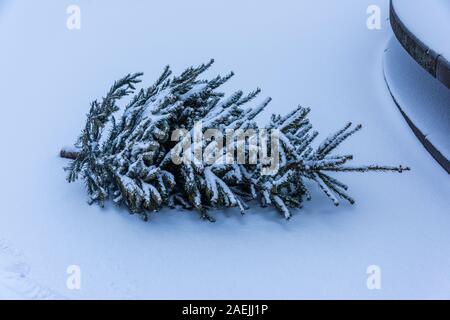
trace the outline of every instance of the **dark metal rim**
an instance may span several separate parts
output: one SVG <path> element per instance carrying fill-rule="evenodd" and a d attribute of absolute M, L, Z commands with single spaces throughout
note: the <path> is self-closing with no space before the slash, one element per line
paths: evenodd
<path fill-rule="evenodd" d="M 412 33 L 408 30 L 395 11 L 395 7 L 393 4 L 393 0 L 390 0 L 390 23 L 396 37 L 405 49 L 414 59 L 417 62 L 434 77 L 444 84 L 448 88 L 450 89 L 450 62 L 446 60 L 443 56 L 437 53 L 426 45 Z"/>

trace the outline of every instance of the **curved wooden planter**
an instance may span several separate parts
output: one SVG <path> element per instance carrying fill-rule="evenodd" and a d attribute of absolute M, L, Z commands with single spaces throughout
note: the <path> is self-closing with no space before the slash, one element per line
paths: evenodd
<path fill-rule="evenodd" d="M 386 69 L 384 75 L 384 76 L 388 89 L 393 100 L 397 106 L 400 112 L 415 135 L 425 148 L 438 163 L 445 169 L 449 175 L 450 173 L 450 160 L 431 142 L 423 132 L 414 122 L 408 115 L 405 111 L 396 95 L 393 91 L 390 83 L 386 74 Z"/>
<path fill-rule="evenodd" d="M 394 79 L 388 79 L 387 74 L 386 65 L 384 65 L 385 79 L 389 90 L 394 101 L 408 124 L 418 139 L 438 163 L 450 174 L 450 158 L 448 152 L 443 152 L 439 146 L 430 141 L 427 132 L 430 128 L 430 126 L 424 131 L 420 120 L 417 116 L 411 117 L 410 110 L 413 104 L 411 100 L 405 99 L 409 101 L 408 105 L 401 105 L 405 103 L 404 98 L 411 95 L 411 91 L 424 90 L 423 94 L 427 95 L 440 93 L 449 96 L 445 91 L 450 88 L 450 63 L 444 57 L 428 46 L 410 31 L 401 20 L 395 10 L 395 0 L 391 0 L 390 5 L 390 21 L 395 37 L 400 44 L 399 48 L 403 47 L 407 53 L 401 59 L 409 59 L 408 54 L 418 63 L 417 68 L 422 67 L 426 72 L 423 72 L 423 84 L 418 83 L 412 87 L 407 88 L 400 91 L 396 89 L 394 93 L 392 86 Z M 431 77 L 428 81 L 426 71 L 438 81 L 430 93 L 422 86 L 432 80 Z M 392 41 L 386 50 L 384 59 L 387 60 L 388 50 L 392 49 Z M 425 105 L 427 102 L 432 103 L 432 99 L 422 101 Z M 450 114 L 450 98 L 448 104 L 448 111 Z M 396 79 L 397 83 L 403 82 L 401 79 Z M 397 65 L 402 63 L 404 61 L 398 61 Z M 410 66 L 415 69 L 414 64 Z M 421 81 L 419 78 L 415 80 Z M 447 133 L 450 137 L 450 132 Z M 440 81 L 443 85 L 439 84 Z"/>
<path fill-rule="evenodd" d="M 396 37 L 408 53 L 426 70 L 434 77 L 444 84 L 448 88 L 450 89 L 450 62 L 446 60 L 443 56 L 437 53 L 431 48 L 426 45 L 408 29 L 399 17 L 395 10 L 394 0 L 390 0 L 390 23 Z M 450 40 L 450 33 L 449 35 L 449 42 Z"/>

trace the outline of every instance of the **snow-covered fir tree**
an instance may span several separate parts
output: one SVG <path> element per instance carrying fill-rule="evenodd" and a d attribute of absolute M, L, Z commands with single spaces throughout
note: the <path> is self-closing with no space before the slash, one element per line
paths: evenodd
<path fill-rule="evenodd" d="M 361 129 L 361 125 L 354 126 L 349 123 L 314 148 L 311 143 L 318 136 L 307 117 L 310 109 L 299 106 L 287 115 L 273 115 L 263 130 L 277 133 L 277 148 L 257 134 L 242 140 L 241 132 L 262 132 L 254 118 L 271 102 L 269 98 L 254 106 L 250 106 L 259 94 L 260 88 L 247 94 L 238 91 L 227 97 L 217 89 L 232 77 L 233 73 L 208 80 L 198 79 L 213 63 L 213 59 L 209 63 L 187 69 L 178 76 L 173 76 L 168 66 L 152 86 L 136 91 L 135 87 L 143 73 L 130 74 L 115 82 L 104 98 L 92 102 L 84 128 L 73 150 L 61 150 L 61 156 L 73 159 L 68 167 L 68 181 L 72 182 L 80 178 L 85 182 L 90 201 L 103 205 L 106 200 L 111 198 L 116 204 L 126 206 L 130 212 L 139 214 L 146 221 L 150 212 L 154 212 L 166 206 L 197 210 L 204 219 L 215 221 L 208 213 L 213 208 L 238 207 L 242 213 L 248 208 L 247 204 L 254 199 L 262 206 L 274 206 L 287 220 L 292 216 L 292 208 L 301 208 L 303 201 L 311 199 L 307 181 L 313 181 L 337 207 L 341 198 L 353 204 L 354 200 L 347 192 L 347 186 L 330 175 L 334 172 L 404 171 L 410 168 L 377 165 L 359 166 L 348 165 L 353 155 L 338 155 L 333 153 L 342 142 Z M 212 156 L 212 162 L 197 157 L 195 148 L 183 146 L 196 128 L 196 123 L 202 123 L 201 133 L 214 128 L 227 137 L 223 145 L 216 136 L 200 141 L 200 153 Z M 264 161 L 254 161 L 254 155 L 260 153 L 262 147 L 277 160 L 277 169 L 269 174 L 263 172 L 268 166 Z M 181 129 L 190 134 L 175 141 L 172 134 Z M 131 94 L 135 94 L 123 108 L 118 107 L 118 101 Z M 229 158 L 230 149 L 233 155 L 240 152 L 244 162 Z M 176 162 L 173 156 L 179 154 L 186 161 Z M 252 149 L 251 139 L 257 139 L 257 150 Z"/>

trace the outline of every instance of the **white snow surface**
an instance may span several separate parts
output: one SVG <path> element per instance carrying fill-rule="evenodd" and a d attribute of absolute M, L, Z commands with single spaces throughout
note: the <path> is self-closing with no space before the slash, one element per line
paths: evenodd
<path fill-rule="evenodd" d="M 128 1 L 76 0 L 81 10 L 81 30 L 66 29 L 66 8 L 74 1 L 49 0 L 45 1 L 11 1 L 0 12 L 0 77 L 2 120 L 0 131 L 2 154 L 0 161 L 1 190 L 0 230 L 0 298 L 85 298 L 230 299 L 361 298 L 365 299 L 398 298 L 450 298 L 450 180 L 448 175 L 432 158 L 412 133 L 391 98 L 383 80 L 382 54 L 392 33 L 388 24 L 388 0 L 212 1 L 208 0 Z M 337 208 L 312 184 L 313 199 L 288 222 L 273 210 L 254 206 L 243 218 L 237 209 L 211 213 L 219 220 L 215 224 L 200 221 L 196 213 L 164 209 L 147 223 L 108 203 L 105 209 L 87 205 L 83 183 L 67 184 L 62 167 L 68 162 L 58 157 L 60 147 L 74 142 L 82 127 L 90 100 L 104 96 L 114 80 L 129 72 L 144 71 L 145 84 L 152 84 L 166 63 L 179 73 L 187 66 L 208 61 L 212 56 L 217 60 L 210 76 L 234 70 L 236 75 L 225 88 L 251 90 L 258 86 L 274 99 L 259 119 L 263 125 L 272 111 L 286 113 L 300 104 L 312 107 L 311 120 L 323 138 L 349 121 L 365 124 L 363 130 L 341 147 L 338 152 L 355 154 L 355 164 L 376 163 L 411 166 L 412 171 L 402 174 L 340 174 L 340 178 L 350 186 L 350 193 L 357 201 L 354 206 L 344 205 Z M 374 3 L 382 8 L 382 30 L 368 30 L 366 8 Z M 78 265 L 81 269 L 81 290 L 69 290 L 66 286 L 68 265 Z M 381 267 L 381 290 L 368 290 L 366 270 L 371 264 Z"/>
<path fill-rule="evenodd" d="M 442 55 L 448 61 L 450 61 L 450 2 L 446 0 L 416 1 L 406 0 L 393 0 L 393 4 L 400 19 L 405 25 L 407 29 L 413 33 L 418 39 L 438 54 Z"/>

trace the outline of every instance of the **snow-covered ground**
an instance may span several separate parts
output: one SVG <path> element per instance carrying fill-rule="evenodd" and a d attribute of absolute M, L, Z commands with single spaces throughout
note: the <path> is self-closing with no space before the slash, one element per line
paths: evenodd
<path fill-rule="evenodd" d="M 138 1 L 47 0 L 43 1 L 11 1 L 0 7 L 0 80 L 2 120 L 0 128 L 2 155 L 0 162 L 0 298 L 262 298 L 283 299 L 308 298 L 450 298 L 450 177 L 432 158 L 412 133 L 391 98 L 383 80 L 382 54 L 392 33 L 388 24 L 388 0 L 200 1 L 196 0 Z M 259 86 L 275 100 L 265 114 L 289 111 L 299 103 L 312 108 L 312 121 L 323 137 L 349 120 L 364 123 L 364 130 L 345 144 L 341 149 L 355 154 L 355 163 L 409 164 L 413 171 L 402 174 L 342 175 L 358 203 L 335 208 L 317 189 L 312 200 L 287 223 L 272 210 L 255 207 L 243 217 L 236 211 L 216 212 L 216 224 L 201 222 L 195 213 L 164 210 L 146 223 L 109 204 L 105 209 L 87 205 L 82 183 L 67 184 L 62 168 L 67 162 L 57 157 L 60 147 L 72 143 L 80 131 L 91 100 L 105 94 L 113 80 L 129 72 L 144 71 L 146 81 L 151 84 L 166 63 L 178 71 L 189 65 L 207 61 L 211 56 L 217 61 L 210 75 L 234 70 L 237 75 L 227 88 L 249 90 Z M 382 7 L 382 30 L 368 30 L 366 8 L 373 4 Z M 81 30 L 66 29 L 66 7 L 75 3 L 81 8 Z M 381 267 L 381 290 L 368 290 L 366 269 L 372 264 Z M 66 268 L 77 264 L 81 269 L 81 290 L 68 290 Z"/>

